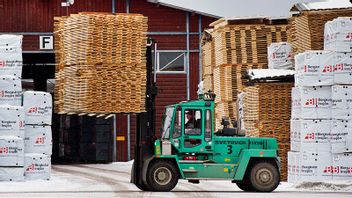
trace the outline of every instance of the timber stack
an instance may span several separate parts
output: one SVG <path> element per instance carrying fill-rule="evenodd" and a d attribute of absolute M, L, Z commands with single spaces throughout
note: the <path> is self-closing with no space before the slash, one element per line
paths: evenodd
<path fill-rule="evenodd" d="M 80 13 L 78 14 L 72 14 L 68 17 L 64 17 L 56 18 L 54 27 L 55 31 L 56 64 L 55 111 L 58 113 L 96 113 L 103 114 L 110 113 L 133 112 L 137 113 L 145 111 L 144 107 L 146 83 L 146 60 L 145 56 L 146 50 L 147 18 L 139 14 L 118 14 L 96 13 Z"/>

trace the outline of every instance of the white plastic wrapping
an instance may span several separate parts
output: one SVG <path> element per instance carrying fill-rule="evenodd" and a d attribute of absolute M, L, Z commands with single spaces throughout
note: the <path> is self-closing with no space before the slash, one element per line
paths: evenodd
<path fill-rule="evenodd" d="M 8 136 L 8 135 L 12 136 L 16 136 L 22 138 L 24 138 L 24 112 L 23 107 L 19 106 L 1 105 L 0 106 L 0 136 Z"/>
<path fill-rule="evenodd" d="M 314 87 L 292 87 L 292 108 L 291 119 L 331 119 L 331 108 L 332 104 L 331 87 L 329 86 L 318 86 Z"/>
<path fill-rule="evenodd" d="M 30 91 L 25 91 L 23 97 L 23 106 L 25 110 L 25 120 L 26 124 L 30 124 L 45 125 L 43 124 L 51 125 L 52 121 L 51 122 L 52 116 L 52 98 L 51 94 L 46 92 Z"/>
<path fill-rule="evenodd" d="M 22 167 L 0 167 L 0 181 L 24 181 L 24 168 Z"/>
<path fill-rule="evenodd" d="M 47 155 L 43 154 L 30 153 L 26 153 L 25 156 L 25 163 L 24 170 L 25 180 L 35 180 L 39 179 L 48 180 L 50 179 L 51 171 L 51 157 Z"/>
<path fill-rule="evenodd" d="M 324 29 L 324 50 L 328 50 L 340 52 L 352 52 L 352 31 L 351 33 L 352 25 L 352 18 L 350 17 L 339 17 L 335 19 L 326 23 Z"/>
<path fill-rule="evenodd" d="M 332 87 L 332 117 L 336 119 L 352 119 L 352 86 L 344 85 L 335 85 L 333 86 Z"/>
<path fill-rule="evenodd" d="M 334 72 L 334 84 L 352 84 L 352 53 L 335 53 L 335 57 Z"/>
<path fill-rule="evenodd" d="M 331 151 L 332 153 L 336 153 L 351 152 L 352 150 L 352 120 L 334 120 L 332 121 L 331 138 Z"/>
<path fill-rule="evenodd" d="M 4 105 L 7 104 L 7 105 L 20 106 L 22 105 L 22 94 L 21 79 L 18 78 L 14 76 L 10 76 L 4 75 L 5 76 L 0 76 L 0 104 Z"/>
<path fill-rule="evenodd" d="M 38 153 L 42 154 L 51 155 L 52 153 L 52 137 L 51 126 L 47 126 L 29 125 L 25 125 L 25 153 Z"/>
<path fill-rule="evenodd" d="M 330 143 L 331 135 L 331 120 L 291 120 L 291 150 L 301 152 L 299 151 L 320 152 L 331 152 L 331 141 Z"/>
<path fill-rule="evenodd" d="M 295 181 L 299 182 L 308 181 L 320 181 L 318 182 L 332 180 L 333 176 L 331 170 L 330 172 L 330 168 L 332 165 L 332 157 L 331 153 L 327 152 L 296 152 L 295 155 L 295 164 L 299 166 L 299 168 L 297 169 Z"/>
<path fill-rule="evenodd" d="M 24 164 L 24 143 L 22 138 L 19 138 L 15 136 L 0 136 L 0 166 L 23 166 Z"/>
<path fill-rule="evenodd" d="M 269 69 L 293 69 L 293 61 L 292 48 L 291 44 L 290 44 L 286 42 L 281 42 L 279 43 L 272 43 L 268 48 L 268 65 Z"/>
<path fill-rule="evenodd" d="M 298 178 L 298 172 L 296 172 L 297 169 L 296 164 L 297 166 L 296 158 L 297 152 L 289 151 L 287 156 L 288 160 L 287 168 L 288 174 L 287 181 L 290 183 L 295 183 L 297 178 Z"/>
<path fill-rule="evenodd" d="M 335 52 L 329 51 L 306 51 L 295 56 L 295 69 L 296 73 L 295 78 L 295 86 L 311 86 L 332 85 L 333 83 L 333 67 L 335 62 L 334 57 L 335 59 Z"/>
<path fill-rule="evenodd" d="M 346 153 L 342 154 L 333 154 L 332 157 L 333 166 L 331 168 L 333 175 L 333 180 L 351 180 L 352 178 L 352 153 Z"/>
<path fill-rule="evenodd" d="M 1 75 L 10 75 L 15 76 L 19 78 L 21 78 L 22 68 L 22 61 L 23 63 L 22 54 L 22 42 L 23 36 L 21 35 L 0 35 L 0 71 Z"/>

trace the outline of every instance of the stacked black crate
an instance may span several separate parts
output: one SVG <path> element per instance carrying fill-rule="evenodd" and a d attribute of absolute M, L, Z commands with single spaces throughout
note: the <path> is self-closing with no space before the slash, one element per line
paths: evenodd
<path fill-rule="evenodd" d="M 113 118 L 106 119 L 103 117 L 96 117 L 82 116 L 80 119 L 81 126 L 80 147 L 80 155 L 81 161 L 94 162 L 106 162 L 111 161 L 111 143 L 110 145 L 112 135 L 113 127 Z"/>
<path fill-rule="evenodd" d="M 59 145 L 59 157 L 64 161 L 79 161 L 79 146 L 80 132 L 80 128 L 79 117 L 76 115 L 62 115 L 60 116 Z"/>

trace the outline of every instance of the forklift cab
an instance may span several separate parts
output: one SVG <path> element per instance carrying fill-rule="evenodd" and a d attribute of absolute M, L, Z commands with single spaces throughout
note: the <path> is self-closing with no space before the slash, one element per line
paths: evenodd
<path fill-rule="evenodd" d="M 213 144 L 212 143 L 213 125 L 214 105 L 213 101 L 199 100 L 195 101 L 185 102 L 170 106 L 167 107 L 165 114 L 162 121 L 162 142 L 170 142 L 173 146 L 176 151 L 180 153 L 204 153 L 211 152 Z"/>

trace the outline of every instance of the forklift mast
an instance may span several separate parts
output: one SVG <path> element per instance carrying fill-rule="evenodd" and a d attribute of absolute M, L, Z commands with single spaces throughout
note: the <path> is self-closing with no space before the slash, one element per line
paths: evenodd
<path fill-rule="evenodd" d="M 143 178 L 142 174 L 144 162 L 153 155 L 154 141 L 156 140 L 155 133 L 156 112 L 155 111 L 155 100 L 157 93 L 157 88 L 156 83 L 153 76 L 153 71 L 154 69 L 152 61 L 153 54 L 154 42 L 152 39 L 148 39 L 147 45 L 146 56 L 146 95 L 145 106 L 146 112 L 144 112 L 137 114 L 137 124 L 136 141 L 134 157 L 134 165 L 132 171 L 132 182 L 139 188 L 143 190 L 147 190 L 147 185 L 143 182 Z"/>

